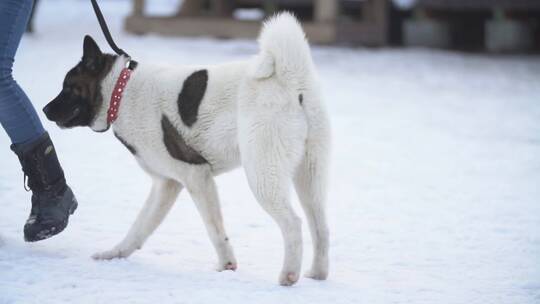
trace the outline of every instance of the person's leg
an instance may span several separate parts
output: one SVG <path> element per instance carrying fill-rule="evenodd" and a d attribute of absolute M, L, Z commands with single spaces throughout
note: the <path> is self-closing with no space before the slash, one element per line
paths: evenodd
<path fill-rule="evenodd" d="M 50 137 L 44 129 L 34 108 L 27 96 L 12 78 L 12 67 L 18 46 L 26 27 L 33 4 L 33 0 L 0 0 L 0 122 L 12 141 L 11 149 L 17 154 L 29 186 L 32 191 L 32 208 L 28 219 L 24 227 L 24 236 L 26 241 L 39 241 L 60 233 L 67 226 L 69 215 L 73 213 L 78 205 L 73 193 L 67 184 Z"/>
<path fill-rule="evenodd" d="M 34 0 L 34 3 L 28 23 L 26 28 L 26 32 L 29 33 L 33 33 L 35 29 L 34 23 L 35 24 L 34 19 L 35 21 L 35 16 L 37 9 L 39 1 L 40 0 Z"/>
<path fill-rule="evenodd" d="M 44 134 L 45 131 L 35 110 L 32 104 L 26 95 L 12 77 L 12 69 L 16 52 L 25 29 L 33 6 L 33 0 L 2 0 L 0 3 L 0 122 L 3 127 L 14 144 L 18 144 L 35 140 Z"/>

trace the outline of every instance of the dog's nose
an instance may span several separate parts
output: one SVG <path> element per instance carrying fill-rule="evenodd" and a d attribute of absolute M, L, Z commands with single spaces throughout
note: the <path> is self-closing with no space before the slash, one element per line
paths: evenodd
<path fill-rule="evenodd" d="M 54 102 L 51 102 L 49 103 L 42 108 L 44 109 L 42 109 L 44 113 L 47 118 L 48 119 L 52 121 L 53 120 L 52 116 L 54 116 L 53 106 L 52 103 Z"/>
<path fill-rule="evenodd" d="M 43 111 L 48 118 L 49 111 L 50 109 L 49 105 L 50 107 L 50 103 L 46 105 L 43 109 Z"/>

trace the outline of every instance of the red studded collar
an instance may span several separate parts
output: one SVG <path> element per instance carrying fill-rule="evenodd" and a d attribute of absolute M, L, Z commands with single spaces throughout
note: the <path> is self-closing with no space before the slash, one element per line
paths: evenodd
<path fill-rule="evenodd" d="M 130 60 L 125 68 L 123 68 L 117 80 L 111 95 L 109 107 L 107 113 L 107 121 L 109 125 L 115 122 L 118 117 L 118 113 L 124 91 L 127 84 L 131 76 L 131 75 L 137 64 L 135 61 Z"/>

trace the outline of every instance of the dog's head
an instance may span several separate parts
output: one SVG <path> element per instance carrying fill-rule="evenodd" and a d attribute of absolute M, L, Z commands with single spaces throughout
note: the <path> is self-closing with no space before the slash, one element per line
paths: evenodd
<path fill-rule="evenodd" d="M 83 50 L 83 56 L 80 62 L 73 68 L 69 71 L 65 77 L 61 91 L 58 96 L 45 106 L 43 110 L 47 118 L 55 123 L 62 128 L 70 128 L 78 126 L 90 126 L 96 117 L 103 104 L 103 97 L 101 93 L 101 83 L 112 67 L 116 57 L 109 54 L 103 54 L 96 43 L 88 34 L 84 39 Z"/>

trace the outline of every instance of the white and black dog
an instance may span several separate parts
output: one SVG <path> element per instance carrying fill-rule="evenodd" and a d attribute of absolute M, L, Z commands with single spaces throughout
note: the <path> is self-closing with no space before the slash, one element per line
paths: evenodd
<path fill-rule="evenodd" d="M 140 165 L 153 179 L 152 189 L 143 208 L 125 238 L 110 250 L 95 254 L 94 259 L 109 259 L 127 257 L 142 246 L 145 241 L 165 217 L 183 187 L 187 189 L 199 210 L 219 259 L 218 270 L 236 270 L 237 263 L 224 228 L 214 176 L 242 165 L 245 170 L 251 189 L 260 204 L 278 224 L 284 239 L 284 261 L 278 282 L 283 285 L 293 285 L 299 278 L 302 259 L 301 221 L 292 208 L 290 198 L 291 184 L 294 184 L 308 221 L 314 245 L 314 257 L 312 267 L 306 276 L 322 280 L 328 277 L 328 257 L 329 235 L 325 211 L 330 142 L 330 125 L 319 91 L 316 73 L 305 34 L 295 17 L 288 13 L 281 13 L 265 23 L 259 38 L 261 52 L 249 60 L 205 67 L 189 66 L 161 67 L 139 64 L 129 76 L 123 73 L 130 60 L 126 57 L 103 54 L 92 38 L 85 36 L 83 59 L 66 75 L 61 93 L 43 109 L 47 117 L 62 127 L 88 126 L 96 132 L 105 132 L 112 126 L 115 135 L 132 153 Z"/>

